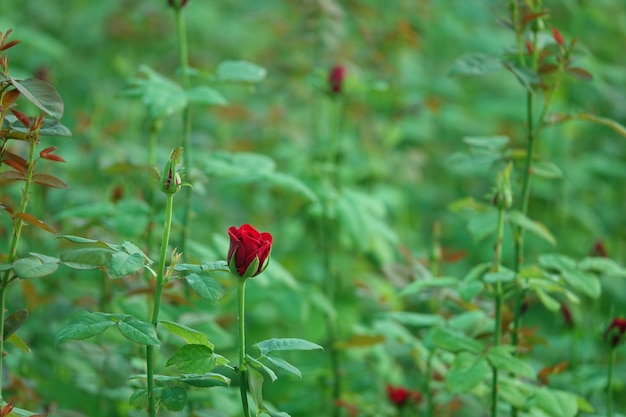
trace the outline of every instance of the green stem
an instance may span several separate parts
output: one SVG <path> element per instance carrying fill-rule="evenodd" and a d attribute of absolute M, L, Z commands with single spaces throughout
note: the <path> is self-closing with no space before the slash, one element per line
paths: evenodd
<path fill-rule="evenodd" d="M 616 349 L 612 347 L 609 357 L 607 376 L 607 417 L 613 417 L 613 375 L 616 356 Z"/>
<path fill-rule="evenodd" d="M 181 76 L 183 89 L 187 90 L 191 87 L 189 73 L 188 45 L 185 21 L 183 7 L 175 9 L 175 15 L 178 41 L 179 45 L 179 56 Z M 188 103 L 183 110 L 182 119 L 183 126 L 182 139 L 182 146 L 186 151 L 183 155 L 183 161 L 187 174 L 187 181 L 192 183 L 193 164 L 191 146 L 191 123 L 190 106 Z M 180 246 L 180 250 L 184 255 L 186 248 L 186 244 L 189 237 L 192 197 L 192 191 L 190 187 L 184 190 L 184 195 L 182 227 Z"/>
<path fill-rule="evenodd" d="M 427 364 L 427 372 L 424 385 L 424 393 L 426 398 L 427 406 L 427 417 L 434 417 L 434 400 L 432 391 L 431 387 L 432 371 L 432 362 L 434 358 L 436 349 L 434 348 L 430 353 L 428 357 Z"/>
<path fill-rule="evenodd" d="M 494 255 L 492 265 L 491 272 L 495 273 L 499 272 L 501 265 L 501 258 L 504 223 L 504 208 L 499 207 L 498 214 L 496 237 L 496 241 L 494 247 Z M 495 285 L 495 312 L 494 335 L 494 346 L 499 346 L 501 342 L 502 324 L 502 298 L 503 298 L 501 281 L 498 280 Z M 493 366 L 492 385 L 492 416 L 496 417 L 498 413 L 498 387 L 499 373 L 497 368 Z"/>
<path fill-rule="evenodd" d="M 4 271 L 0 284 L 0 401 L 2 398 L 3 373 L 4 331 L 5 319 L 6 315 L 5 311 L 6 305 L 6 291 L 8 286 L 11 281 L 10 270 Z M 38 139 L 38 134 L 33 134 L 30 139 L 29 146 L 29 150 L 28 169 L 24 188 L 22 194 L 19 211 L 21 213 L 25 213 L 28 203 L 28 198 L 30 187 L 34 173 L 35 163 L 35 150 Z M 14 225 L 12 239 L 8 257 L 6 263 L 11 263 L 15 261 L 16 257 L 18 244 L 20 239 L 23 223 L 22 219 L 14 219 Z"/>
<path fill-rule="evenodd" d="M 250 417 L 250 413 L 247 394 L 247 372 L 246 357 L 245 334 L 245 289 L 246 279 L 239 278 L 237 290 L 238 298 L 238 336 L 239 364 L 238 368 L 240 391 L 244 417 Z"/>
<path fill-rule="evenodd" d="M 156 327 L 157 325 L 161 302 L 163 288 L 165 283 L 165 267 L 171 228 L 172 219 L 174 194 L 166 194 L 166 203 L 164 227 L 162 238 L 157 274 L 153 308 L 151 318 L 151 323 Z M 147 373 L 149 417 L 156 417 L 156 408 L 154 394 L 154 346 L 148 345 L 146 348 L 146 357 Z"/>
<path fill-rule="evenodd" d="M 325 288 L 326 296 L 333 307 L 336 307 L 337 278 L 333 275 L 332 260 L 332 254 L 335 250 L 336 236 L 336 229 L 331 226 L 334 201 L 334 196 L 326 195 L 324 199 L 321 229 L 321 239 L 324 269 L 325 273 Z M 332 100 L 331 124 L 325 164 L 326 174 L 324 180 L 327 186 L 326 193 L 335 193 L 337 184 L 337 160 L 338 140 L 340 121 L 340 101 Z M 330 365 L 332 376 L 332 392 L 333 416 L 338 417 L 340 413 L 339 407 L 335 406 L 341 398 L 342 386 L 341 388 L 340 353 L 336 346 L 338 332 L 336 318 L 329 313 L 326 318 L 330 360 Z"/>

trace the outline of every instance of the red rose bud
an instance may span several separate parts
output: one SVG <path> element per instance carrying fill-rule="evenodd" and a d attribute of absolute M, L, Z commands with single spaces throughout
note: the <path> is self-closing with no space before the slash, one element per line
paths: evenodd
<path fill-rule="evenodd" d="M 529 55 L 533 55 L 534 49 L 532 43 L 529 41 L 531 40 L 526 39 L 525 42 L 526 49 Z"/>
<path fill-rule="evenodd" d="M 174 8 L 176 9 L 180 9 L 186 6 L 188 0 L 168 0 L 168 2 L 169 6 Z"/>
<path fill-rule="evenodd" d="M 163 170 L 160 181 L 160 187 L 161 191 L 167 194 L 173 194 L 179 191 L 182 185 L 180 175 L 177 170 L 183 150 L 181 146 L 172 151 L 168 160 Z"/>
<path fill-rule="evenodd" d="M 608 252 L 604 243 L 602 240 L 597 240 L 594 244 L 590 252 L 590 256 L 599 257 L 608 257 Z"/>
<path fill-rule="evenodd" d="M 230 240 L 230 246 L 228 252 L 227 259 L 230 271 L 234 274 L 244 279 L 250 278 L 255 276 L 262 272 L 268 265 L 272 242 L 272 238 L 271 234 L 266 232 L 260 233 L 255 228 L 248 224 L 244 224 L 239 228 L 233 226 L 228 229 Z"/>
<path fill-rule="evenodd" d="M 552 27 L 552 34 L 554 39 L 558 45 L 563 46 L 565 42 L 563 35 L 559 32 L 556 28 Z"/>
<path fill-rule="evenodd" d="M 396 387 L 388 384 L 386 387 L 386 391 L 389 401 L 399 408 L 404 406 L 411 397 L 411 391 L 405 388 L 401 387 Z"/>
<path fill-rule="evenodd" d="M 613 319 L 613 320 L 607 329 L 604 334 L 604 340 L 608 342 L 612 349 L 613 348 L 617 347 L 622 341 L 626 332 L 626 319 L 617 317 Z"/>
<path fill-rule="evenodd" d="M 342 92 L 346 71 L 344 67 L 339 65 L 335 65 L 331 70 L 328 77 L 328 82 L 331 92 L 335 94 L 339 94 Z"/>

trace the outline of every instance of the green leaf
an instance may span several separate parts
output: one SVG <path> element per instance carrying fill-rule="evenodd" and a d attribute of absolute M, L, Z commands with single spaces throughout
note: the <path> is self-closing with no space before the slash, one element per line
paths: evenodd
<path fill-rule="evenodd" d="M 547 179 L 553 179 L 562 178 L 563 174 L 560 168 L 555 164 L 551 162 L 547 161 L 538 161 L 533 163 L 531 168 L 531 172 L 533 175 Z"/>
<path fill-rule="evenodd" d="M 433 328 L 432 335 L 433 343 L 438 347 L 451 352 L 470 351 L 468 352 L 481 353 L 484 347 L 482 343 L 476 340 L 459 333 L 455 332 L 450 329 L 441 327 Z"/>
<path fill-rule="evenodd" d="M 60 119 L 62 117 L 64 110 L 64 105 L 61 97 L 52 85 L 44 81 L 34 78 L 30 78 L 19 80 L 11 78 L 11 82 L 20 93 L 38 108 L 56 119 Z"/>
<path fill-rule="evenodd" d="M 183 376 L 180 380 L 185 383 L 191 386 L 200 388 L 221 387 L 227 387 L 230 383 L 230 379 L 221 374 L 213 373 L 208 373 L 201 375 L 187 375 Z"/>
<path fill-rule="evenodd" d="M 24 309 L 20 310 L 17 310 L 6 317 L 4 322 L 3 339 L 5 340 L 19 329 L 23 325 L 26 320 L 28 316 L 28 311 Z"/>
<path fill-rule="evenodd" d="M 463 142 L 471 146 L 488 149 L 494 151 L 500 150 L 506 146 L 510 139 L 508 136 L 496 135 L 497 136 L 473 137 L 464 137 Z"/>
<path fill-rule="evenodd" d="M 426 288 L 448 287 L 452 287 L 459 283 L 457 278 L 451 277 L 441 277 L 439 278 L 422 279 L 411 283 L 400 292 L 399 296 L 404 296 L 416 293 Z"/>
<path fill-rule="evenodd" d="M 164 405 L 168 410 L 177 412 L 182 411 L 187 402 L 187 393 L 185 389 L 179 386 L 172 387 L 167 387 L 162 390 L 160 397 Z"/>
<path fill-rule="evenodd" d="M 549 310 L 553 312 L 560 310 L 561 306 L 559 302 L 549 295 L 541 288 L 535 288 L 534 291 L 543 305 Z"/>
<path fill-rule="evenodd" d="M 302 339 L 294 338 L 274 338 L 265 340 L 255 344 L 254 346 L 258 348 L 264 356 L 265 355 L 273 351 L 305 350 L 323 349 L 323 347 L 314 343 Z"/>
<path fill-rule="evenodd" d="M 7 338 L 6 337 L 6 342 L 10 343 L 16 347 L 23 352 L 27 353 L 31 353 L 30 349 L 24 340 L 20 338 L 17 334 L 14 333 Z"/>
<path fill-rule="evenodd" d="M 398 312 L 389 312 L 381 314 L 380 316 L 389 319 L 397 321 L 405 325 L 419 327 L 429 327 L 437 325 L 441 325 L 445 323 L 444 318 L 438 315 L 432 314 L 415 313 L 409 312 L 400 311 Z"/>
<path fill-rule="evenodd" d="M 472 300 L 472 299 L 483 291 L 484 286 L 483 282 L 477 281 L 463 281 L 460 285 L 458 289 L 459 294 L 463 300 L 468 302 Z"/>
<path fill-rule="evenodd" d="M 105 266 L 109 263 L 111 256 L 116 252 L 113 250 L 108 248 L 94 247 L 89 247 L 87 248 L 81 248 L 71 249 L 61 254 L 60 257 L 61 262 L 66 266 L 73 269 L 84 270 L 101 268 Z"/>
<path fill-rule="evenodd" d="M 513 346 L 503 345 L 495 346 L 488 350 L 486 357 L 491 366 L 501 371 L 510 373 L 532 379 L 535 377 L 535 371 L 528 363 L 512 355 L 515 348 Z"/>
<path fill-rule="evenodd" d="M 117 324 L 122 335 L 135 342 L 143 345 L 158 346 L 160 342 L 159 342 L 155 328 L 152 324 L 141 321 L 131 316 L 125 315 Z"/>
<path fill-rule="evenodd" d="M 576 261 L 566 256 L 557 254 L 544 254 L 540 255 L 538 259 L 539 263 L 543 268 L 552 272 L 561 272 L 565 270 L 572 270 L 576 268 Z"/>
<path fill-rule="evenodd" d="M 462 393 L 471 391 L 479 384 L 490 374 L 491 370 L 487 362 L 482 356 L 473 354 L 466 352 L 462 352 L 456 356 L 445 378 L 446 386 L 454 393 Z"/>
<path fill-rule="evenodd" d="M 204 299 L 213 302 L 217 301 L 223 294 L 221 286 L 217 280 L 208 274 L 205 273 L 201 274 L 192 273 L 185 276 L 184 278 L 193 290 Z"/>
<path fill-rule="evenodd" d="M 55 258 L 53 262 L 46 262 L 41 260 L 40 258 L 33 257 L 31 258 L 23 258 L 18 260 L 13 263 L 13 273 L 20 278 L 25 279 L 38 278 L 49 275 L 56 271 L 59 265 L 59 260 Z"/>
<path fill-rule="evenodd" d="M 242 83 L 256 83 L 261 81 L 265 78 L 266 74 L 265 68 L 251 62 L 240 60 L 235 61 L 225 61 L 220 63 L 217 69 L 217 76 L 219 80 L 223 82 Z"/>
<path fill-rule="evenodd" d="M 497 213 L 494 209 L 484 213 L 480 213 L 473 216 L 470 220 L 468 224 L 468 229 L 471 234 L 475 242 L 480 242 L 491 234 L 495 233 L 497 225 Z"/>
<path fill-rule="evenodd" d="M 534 406 L 542 410 L 552 417 L 575 417 L 578 412 L 578 407 L 577 396 L 574 394 L 569 392 L 546 388 L 547 387 L 541 387 L 536 390 Z"/>
<path fill-rule="evenodd" d="M 604 275 L 611 277 L 626 278 L 626 268 L 623 267 L 616 262 L 608 258 L 600 257 L 587 257 L 579 262 L 578 267 L 580 269 L 591 272 Z"/>
<path fill-rule="evenodd" d="M 301 378 L 302 376 L 300 370 L 292 364 L 281 358 L 269 356 L 263 356 L 263 358 L 269 362 L 274 366 L 295 375 Z"/>
<path fill-rule="evenodd" d="M 499 57 L 480 53 L 472 53 L 470 54 L 466 54 L 460 57 L 454 62 L 449 74 L 450 76 L 467 75 L 483 75 L 497 72 L 505 68 L 504 67 Z"/>
<path fill-rule="evenodd" d="M 59 235 L 58 238 L 61 238 L 66 239 L 73 243 L 85 244 L 92 243 L 99 243 L 99 241 L 93 239 L 70 235 Z"/>
<path fill-rule="evenodd" d="M 246 359 L 249 366 L 257 369 L 261 371 L 268 376 L 269 376 L 272 381 L 273 382 L 277 380 L 278 378 L 274 371 L 270 368 L 261 362 L 249 355 L 246 355 Z"/>
<path fill-rule="evenodd" d="M 599 278 L 597 275 L 587 272 L 579 270 L 563 270 L 561 275 L 567 284 L 571 286 L 573 290 L 580 294 L 583 294 L 595 299 L 599 297 L 601 293 L 601 283 Z"/>
<path fill-rule="evenodd" d="M 507 268 L 503 268 L 497 272 L 490 272 L 486 273 L 483 277 L 484 282 L 489 283 L 495 283 L 500 282 L 504 283 L 509 282 L 515 280 L 516 275 L 514 271 L 506 269 Z"/>
<path fill-rule="evenodd" d="M 109 268 L 107 269 L 107 273 L 110 278 L 120 278 L 140 272 L 143 268 L 145 258 L 142 254 L 136 253 L 129 254 L 124 252 L 116 252 L 111 256 Z"/>
<path fill-rule="evenodd" d="M 499 389 L 498 394 L 507 402 L 517 408 L 521 409 L 526 407 L 530 398 L 532 398 L 533 387 L 527 385 L 518 380 L 501 377 L 498 386 Z"/>
<path fill-rule="evenodd" d="M 213 354 L 213 350 L 206 345 L 198 344 L 187 344 L 178 349 L 170 359 L 166 362 L 166 366 L 175 366 L 183 373 L 206 373 L 211 371 L 216 365 L 216 360 Z"/>
<path fill-rule="evenodd" d="M 508 220 L 512 223 L 529 232 L 534 234 L 538 237 L 555 246 L 556 242 L 554 237 L 548 229 L 542 224 L 529 218 L 521 212 L 517 211 L 510 211 L 507 215 Z"/>
<path fill-rule="evenodd" d="M 210 342 L 208 340 L 207 336 L 203 333 L 178 323 L 169 321 L 160 321 L 159 323 L 169 332 L 182 338 L 187 344 L 202 345 L 206 346 L 212 350 L 214 349 L 214 345 Z"/>
<path fill-rule="evenodd" d="M 199 105 L 211 106 L 212 105 L 220 105 L 220 106 L 228 104 L 227 100 L 219 92 L 214 89 L 207 86 L 196 86 L 186 91 L 187 99 L 192 103 Z"/>
<path fill-rule="evenodd" d="M 257 409 L 261 409 L 263 406 L 263 398 L 262 389 L 264 378 L 262 374 L 254 368 L 252 367 L 248 369 L 248 374 L 249 390 L 252 397 L 257 407 Z"/>
<path fill-rule="evenodd" d="M 68 326 L 66 327 L 58 333 L 55 339 L 55 344 L 58 344 L 67 340 L 74 339 L 86 339 L 101 333 L 115 324 L 106 313 L 94 313 L 83 311 L 75 314 L 72 318 Z"/>

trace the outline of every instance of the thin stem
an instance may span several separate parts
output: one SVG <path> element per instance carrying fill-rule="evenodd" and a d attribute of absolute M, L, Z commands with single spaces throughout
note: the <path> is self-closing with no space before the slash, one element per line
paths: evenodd
<path fill-rule="evenodd" d="M 238 336 L 239 364 L 238 369 L 240 389 L 241 398 L 244 417 L 250 417 L 250 413 L 247 395 L 247 374 L 246 357 L 245 334 L 245 288 L 246 280 L 239 277 L 237 290 L 238 298 Z"/>
<path fill-rule="evenodd" d="M 10 275 L 11 269 L 4 272 L 0 284 L 0 401 L 2 398 L 3 374 L 3 362 L 4 342 L 4 329 L 6 313 L 5 314 L 6 302 L 6 292 L 10 279 Z M 19 212 L 25 214 L 28 203 L 28 198 L 30 187 L 34 173 L 35 163 L 35 150 L 39 135 L 35 134 L 30 138 L 29 149 L 28 169 L 24 188 L 22 194 Z M 19 242 L 23 225 L 23 220 L 19 218 L 14 219 L 14 225 L 12 239 L 8 257 L 6 263 L 11 263 L 15 261 Z"/>
<path fill-rule="evenodd" d="M 332 265 L 332 256 L 336 241 L 336 229 L 331 226 L 334 201 L 332 195 L 326 195 L 324 199 L 321 226 L 321 238 L 323 262 L 325 274 L 325 294 L 332 306 L 336 306 L 337 279 L 334 275 Z M 340 123 L 340 100 L 332 100 L 331 124 L 325 164 L 326 174 L 324 179 L 327 193 L 334 193 L 337 185 L 337 161 L 338 139 Z M 341 388 L 340 355 L 336 343 L 338 336 L 337 324 L 334 315 L 328 314 L 326 318 L 330 360 L 330 365 L 332 376 L 332 392 L 333 416 L 338 417 L 340 412 L 339 408 L 335 406 L 341 398 L 342 386 Z"/>
<path fill-rule="evenodd" d="M 612 347 L 609 357 L 607 376 L 607 417 L 613 417 L 613 375 L 616 356 L 616 349 Z"/>
<path fill-rule="evenodd" d="M 496 239 L 494 247 L 494 254 L 491 271 L 493 273 L 499 272 L 501 265 L 501 254 L 503 237 L 504 221 L 504 208 L 499 206 L 498 213 Z M 495 312 L 494 335 L 494 346 L 499 346 L 501 342 L 502 324 L 502 285 L 500 280 L 496 281 L 495 296 Z M 498 401 L 498 385 L 499 375 L 497 367 L 493 367 L 492 386 L 492 416 L 497 417 Z"/>
<path fill-rule="evenodd" d="M 424 391 L 426 399 L 427 405 L 427 417 L 434 417 L 434 400 L 432 391 L 431 387 L 432 369 L 432 362 L 434 358 L 436 349 L 434 348 L 429 354 L 427 362 L 427 371 L 424 386 Z"/>
<path fill-rule="evenodd" d="M 157 275 L 155 280 L 156 284 L 153 308 L 151 318 L 151 323 L 156 327 L 157 325 L 161 302 L 163 288 L 165 283 L 165 267 L 167 255 L 167 250 L 169 242 L 172 220 L 174 193 L 166 195 L 166 202 L 164 228 L 162 238 Z M 156 408 L 154 394 L 154 346 L 148 345 L 146 348 L 146 356 L 147 374 L 149 413 L 150 417 L 156 417 Z"/>
<path fill-rule="evenodd" d="M 183 11 L 183 7 L 175 9 L 176 24 L 179 47 L 179 56 L 182 86 L 186 91 L 190 88 L 188 48 L 185 20 Z M 190 106 L 189 104 L 183 109 L 182 120 L 183 125 L 182 140 L 182 146 L 186 151 L 183 155 L 183 160 L 187 174 L 187 181 L 191 183 L 192 181 L 193 164 L 191 148 L 191 123 Z M 189 237 L 189 226 L 191 214 L 192 192 L 190 187 L 184 190 L 184 196 L 182 226 L 180 246 L 181 253 L 185 253 L 187 241 Z"/>

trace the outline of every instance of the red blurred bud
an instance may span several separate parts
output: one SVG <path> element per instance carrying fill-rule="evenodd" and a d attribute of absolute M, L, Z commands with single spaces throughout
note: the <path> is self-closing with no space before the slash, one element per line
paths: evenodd
<path fill-rule="evenodd" d="M 608 342 L 612 349 L 617 347 L 623 339 L 625 333 L 626 335 L 626 319 L 618 317 L 613 319 L 613 320 L 606 330 L 604 334 L 604 340 Z"/>
<path fill-rule="evenodd" d="M 608 252 L 604 243 L 602 240 L 597 240 L 590 251 L 590 256 L 599 257 L 608 257 Z"/>
<path fill-rule="evenodd" d="M 168 0 L 168 2 L 169 6 L 177 9 L 185 7 L 188 1 L 189 0 Z"/>
<path fill-rule="evenodd" d="M 389 401 L 395 405 L 396 407 L 401 408 L 405 406 L 409 399 L 413 401 L 413 402 L 418 403 L 422 400 L 422 394 L 418 391 L 412 391 L 400 386 L 393 386 L 389 384 L 386 387 L 386 391 Z"/>
<path fill-rule="evenodd" d="M 574 323 L 572 314 L 570 308 L 565 304 L 561 304 L 561 313 L 567 326 L 572 327 L 574 326 Z"/>
<path fill-rule="evenodd" d="M 344 80 L 345 79 L 346 71 L 344 67 L 339 65 L 335 65 L 331 70 L 328 77 L 328 81 L 331 92 L 335 94 L 339 94 L 342 92 Z"/>
<path fill-rule="evenodd" d="M 557 43 L 558 45 L 563 46 L 565 42 L 563 35 L 554 27 L 552 27 L 552 34 L 554 39 Z"/>
<path fill-rule="evenodd" d="M 525 42 L 525 46 L 527 51 L 529 55 L 533 55 L 534 49 L 532 43 L 531 44 L 530 40 L 526 39 Z"/>

